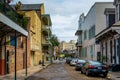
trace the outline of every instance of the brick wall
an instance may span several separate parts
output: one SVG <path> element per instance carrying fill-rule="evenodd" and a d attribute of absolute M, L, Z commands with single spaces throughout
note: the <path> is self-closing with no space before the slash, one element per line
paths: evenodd
<path fill-rule="evenodd" d="M 23 68 L 25 68 L 26 63 L 25 62 L 26 62 L 26 57 L 25 56 L 26 56 L 26 40 L 25 40 L 25 37 L 23 37 L 23 47 L 21 47 L 21 40 L 20 37 L 18 38 L 17 53 L 16 53 L 16 58 L 17 60 L 16 60 L 16 65 L 17 65 L 17 72 L 18 70 L 22 70 Z M 9 51 L 9 73 L 14 72 L 14 70 L 15 68 L 14 68 L 14 64 L 15 64 L 15 57 L 14 56 L 15 55 L 15 52 L 14 51 L 15 51 L 15 47 L 14 46 L 7 45 L 7 49 Z M 29 52 L 29 46 L 28 46 L 28 49 L 27 49 L 28 50 L 28 57 L 27 58 L 29 59 L 27 60 L 28 62 L 27 65 L 28 65 L 28 68 L 30 66 L 30 57 L 29 57 L 29 54 L 30 52 Z M 28 44 L 28 45 L 30 45 Z M 29 42 L 28 42 L 29 43 Z"/>

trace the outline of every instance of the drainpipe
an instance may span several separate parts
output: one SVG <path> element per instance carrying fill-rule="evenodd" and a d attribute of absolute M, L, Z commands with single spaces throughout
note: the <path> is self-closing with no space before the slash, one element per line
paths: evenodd
<path fill-rule="evenodd" d="M 28 54 L 27 45 L 27 36 L 26 39 L 26 79 L 27 77 L 27 58 Z"/>
<path fill-rule="evenodd" d="M 4 44 L 5 50 L 4 48 L 5 52 L 4 57 L 5 58 L 5 62 L 4 66 L 5 66 L 4 70 L 4 74 L 6 74 L 7 70 L 6 61 L 7 63 L 6 56 L 7 56 L 6 49 L 6 33 L 5 36 L 5 40 Z"/>
<path fill-rule="evenodd" d="M 17 39 L 16 35 L 17 37 L 16 30 L 14 35 L 15 37 L 15 80 L 17 80 L 17 74 L 16 61 L 16 57 L 17 55 L 16 56 L 17 50 L 16 51 L 17 48 L 16 38 Z"/>

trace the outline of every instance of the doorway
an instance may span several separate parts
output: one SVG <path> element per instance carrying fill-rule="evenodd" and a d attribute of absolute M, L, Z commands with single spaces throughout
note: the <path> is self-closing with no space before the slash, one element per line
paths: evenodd
<path fill-rule="evenodd" d="M 9 50 L 7 50 L 6 62 L 6 70 L 7 68 L 6 73 L 9 74 Z"/>
<path fill-rule="evenodd" d="M 31 51 L 31 66 L 34 66 L 34 60 L 35 52 L 33 51 Z"/>

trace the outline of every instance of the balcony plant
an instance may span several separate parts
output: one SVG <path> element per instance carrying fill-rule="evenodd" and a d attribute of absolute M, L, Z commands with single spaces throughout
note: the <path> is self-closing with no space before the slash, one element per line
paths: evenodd
<path fill-rule="evenodd" d="M 102 62 L 106 62 L 106 59 L 108 62 L 109 58 L 107 56 L 107 60 L 105 55 L 103 55 L 102 57 L 101 55 Z"/>
<path fill-rule="evenodd" d="M 0 12 L 1 12 L 5 15 L 10 19 L 25 29 L 27 28 L 28 22 L 28 18 L 26 18 L 24 13 L 19 13 L 16 9 L 16 11 L 10 6 L 7 4 L 3 2 L 0 2 Z M 16 8 L 20 9 L 20 7 L 21 3 L 19 1 L 18 4 L 15 5 L 19 6 Z"/>

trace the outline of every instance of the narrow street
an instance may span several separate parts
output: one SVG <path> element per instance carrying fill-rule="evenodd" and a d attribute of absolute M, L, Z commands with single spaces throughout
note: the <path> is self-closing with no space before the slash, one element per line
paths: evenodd
<path fill-rule="evenodd" d="M 72 67 L 67 64 L 55 63 L 57 64 L 53 64 L 51 65 L 47 68 L 41 71 L 37 72 L 37 73 L 30 76 L 27 80 L 106 80 L 104 79 L 103 78 L 98 76 L 96 77 L 88 77 L 83 74 L 82 75 L 80 71 L 76 71 L 75 72 L 74 67 Z"/>

